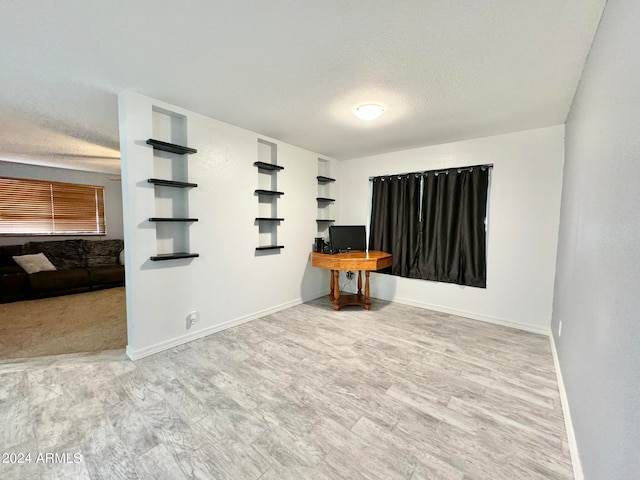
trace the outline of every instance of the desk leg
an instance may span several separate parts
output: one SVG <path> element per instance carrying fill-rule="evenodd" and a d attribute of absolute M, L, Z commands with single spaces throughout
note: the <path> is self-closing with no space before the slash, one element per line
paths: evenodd
<path fill-rule="evenodd" d="M 370 290 L 369 283 L 370 271 L 366 269 L 365 274 L 365 291 L 364 306 L 363 304 L 364 309 L 369 310 L 370 310 L 371 306 L 370 297 Z"/>
<path fill-rule="evenodd" d="M 339 279 L 339 270 L 332 270 L 332 274 L 334 282 L 333 289 L 333 310 L 340 311 L 340 302 Z"/>
<path fill-rule="evenodd" d="M 334 270 L 331 270 L 330 273 L 330 293 L 329 298 L 333 303 L 334 295 L 334 281 L 335 283 L 334 276 Z"/>
<path fill-rule="evenodd" d="M 360 269 L 358 272 L 358 299 L 360 299 L 362 295 L 362 272 Z"/>

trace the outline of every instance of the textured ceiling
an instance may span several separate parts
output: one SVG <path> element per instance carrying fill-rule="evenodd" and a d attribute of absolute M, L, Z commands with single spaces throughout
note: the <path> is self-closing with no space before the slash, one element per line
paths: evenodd
<path fill-rule="evenodd" d="M 129 89 L 319 153 L 341 159 L 558 124 L 564 122 L 606 0 L 398 0 L 269 0 L 196 1 L 152 0 L 66 0 L 61 2 L 5 0 L 0 3 L 0 159 L 115 173 L 119 171 L 117 93 Z M 366 124 L 352 115 L 353 108 L 364 102 L 380 102 L 387 111 L 377 120 Z"/>

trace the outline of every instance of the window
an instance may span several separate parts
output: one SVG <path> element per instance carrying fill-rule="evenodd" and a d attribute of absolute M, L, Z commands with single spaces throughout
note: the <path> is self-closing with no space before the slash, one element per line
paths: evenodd
<path fill-rule="evenodd" d="M 388 272 L 393 275 L 486 288 L 486 218 L 490 165 L 477 166 L 379 177 L 373 179 L 370 225 L 369 248 L 393 254 L 393 263 Z"/>
<path fill-rule="evenodd" d="M 0 177 L 0 235 L 104 235 L 106 232 L 104 206 L 104 187 L 78 184 Z"/>

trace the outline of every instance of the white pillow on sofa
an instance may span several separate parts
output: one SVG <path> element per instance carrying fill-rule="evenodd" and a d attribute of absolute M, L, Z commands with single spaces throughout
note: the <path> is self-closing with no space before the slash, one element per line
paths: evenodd
<path fill-rule="evenodd" d="M 124 249 L 122 249 L 119 254 L 119 264 L 123 266 L 125 265 L 125 256 Z"/>
<path fill-rule="evenodd" d="M 37 273 L 43 271 L 53 271 L 57 270 L 56 268 L 43 253 L 18 256 L 12 256 L 13 260 L 29 274 Z"/>

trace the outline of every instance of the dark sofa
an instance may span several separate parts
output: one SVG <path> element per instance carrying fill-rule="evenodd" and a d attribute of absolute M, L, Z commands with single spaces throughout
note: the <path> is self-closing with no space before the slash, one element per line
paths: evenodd
<path fill-rule="evenodd" d="M 124 267 L 119 262 L 119 256 L 124 247 L 123 241 L 118 239 L 106 240 L 86 240 L 73 239 L 69 240 L 32 242 L 21 245 L 0 246 L 0 303 L 4 303 L 19 300 L 48 297 L 108 288 L 124 285 Z M 14 261 L 12 256 L 43 253 L 58 270 L 28 274 Z"/>

